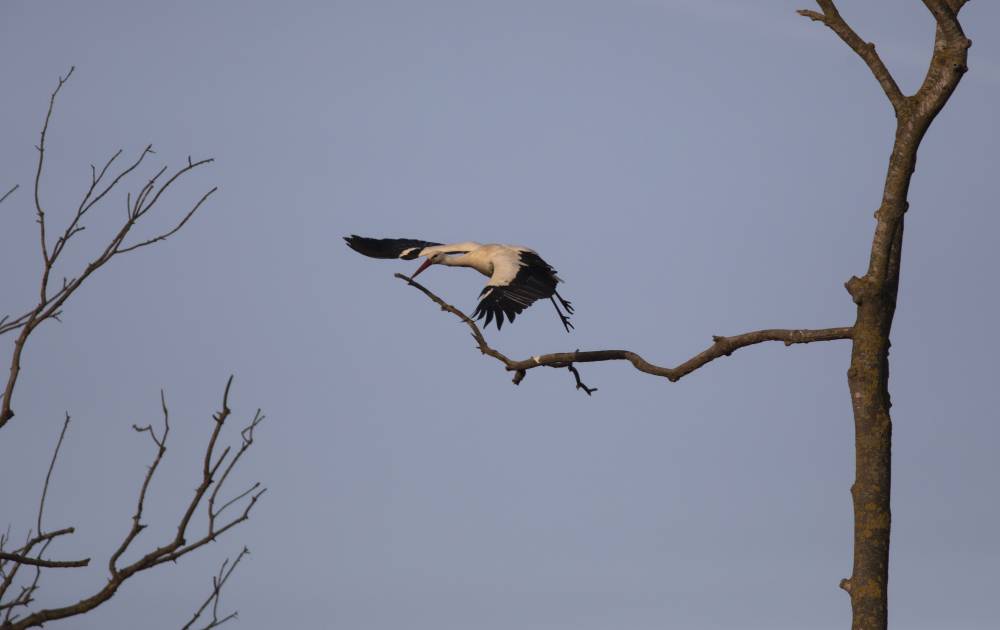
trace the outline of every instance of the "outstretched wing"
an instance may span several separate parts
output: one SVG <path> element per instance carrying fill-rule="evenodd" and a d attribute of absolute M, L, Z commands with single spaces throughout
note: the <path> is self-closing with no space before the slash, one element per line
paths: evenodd
<path fill-rule="evenodd" d="M 379 239 L 362 237 L 357 235 L 343 238 L 350 248 L 366 256 L 383 259 L 399 258 L 408 260 L 416 258 L 424 247 L 436 246 L 441 244 L 415 239 Z"/>
<path fill-rule="evenodd" d="M 509 250 L 496 255 L 492 259 L 494 270 L 490 280 L 480 295 L 480 301 L 473 315 L 477 320 L 485 317 L 484 326 L 488 326 L 495 317 L 498 330 L 502 327 L 505 315 L 510 322 L 527 307 L 537 300 L 551 297 L 555 292 L 558 279 L 554 270 L 534 252 L 523 250 Z"/>

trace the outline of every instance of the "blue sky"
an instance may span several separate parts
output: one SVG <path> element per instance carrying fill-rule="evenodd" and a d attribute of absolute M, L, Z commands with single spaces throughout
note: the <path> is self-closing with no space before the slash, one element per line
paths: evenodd
<path fill-rule="evenodd" d="M 675 365 L 709 345 L 712 337 L 763 328 L 849 326 L 855 314 L 842 282 L 864 270 L 893 130 L 892 111 L 868 70 L 831 32 L 794 14 L 808 2 L 525 0 L 497 2 L 356 0 L 328 2 L 5 2 L 0 9 L 0 62 L 4 88 L 0 187 L 23 186 L 0 210 L 5 312 L 19 312 L 35 298 L 38 261 L 30 192 L 38 130 L 56 78 L 76 66 L 53 115 L 43 192 L 51 216 L 65 219 L 89 182 L 89 164 L 154 143 L 158 166 L 209 155 L 218 161 L 163 200 L 162 226 L 211 186 L 221 190 L 175 239 L 109 265 L 68 304 L 62 322 L 39 329 L 26 353 L 13 420 L 0 438 L 0 525 L 26 531 L 64 411 L 74 418 L 50 495 L 46 522 L 79 530 L 52 554 L 95 556 L 94 567 L 47 577 L 41 602 L 55 605 L 104 584 L 103 560 L 125 532 L 150 445 L 128 427 L 156 420 L 161 387 L 173 412 L 171 452 L 152 490 L 151 516 L 161 520 L 137 542 L 153 545 L 196 482 L 198 450 L 229 374 L 234 373 L 233 413 L 247 421 L 258 406 L 269 415 L 239 481 L 263 480 L 270 488 L 251 522 L 197 556 L 139 577 L 103 608 L 64 626 L 177 628 L 206 592 L 217 564 L 247 543 L 254 553 L 233 578 L 223 603 L 240 611 L 242 628 L 459 629 L 844 628 L 851 609 L 837 583 L 851 571 L 853 431 L 846 381 L 848 343 L 747 348 L 672 385 L 613 363 L 582 366 L 583 380 L 600 391 L 586 398 L 564 370 L 534 371 L 516 388 L 496 362 L 478 356 L 465 328 L 391 275 L 415 270 L 417 263 L 364 259 L 342 245 L 343 234 L 527 244 L 558 269 L 577 311 L 571 336 L 544 304 L 487 338 L 512 357 L 575 349 L 629 348 L 658 363 Z M 993 35 L 1000 8 L 977 1 L 963 10 L 972 68 L 924 141 L 911 193 L 899 304 L 893 336 L 894 477 L 890 618 L 899 628 L 990 628 L 1000 616 L 994 592 L 998 545 L 996 372 L 995 187 L 1000 49 Z M 919 2 L 842 2 L 841 12 L 878 49 L 906 92 L 917 88 L 929 56 L 934 24 Z M 471 313 L 483 279 L 469 270 L 432 268 L 421 277 L 433 291 Z M 66 276 L 86 259 L 120 215 L 124 197 L 112 199 L 67 253 Z"/>

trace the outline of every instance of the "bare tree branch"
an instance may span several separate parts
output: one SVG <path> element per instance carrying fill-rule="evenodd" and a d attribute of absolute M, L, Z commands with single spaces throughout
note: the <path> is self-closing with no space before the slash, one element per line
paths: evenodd
<path fill-rule="evenodd" d="M 714 336 L 712 345 L 704 351 L 675 367 L 662 367 L 649 362 L 636 353 L 624 350 L 579 351 L 539 355 L 523 360 L 513 360 L 488 345 L 482 332 L 474 321 L 455 307 L 445 302 L 425 287 L 399 272 L 395 276 L 421 291 L 444 310 L 455 315 L 469 327 L 481 353 L 492 357 L 503 363 L 506 369 L 515 373 L 513 384 L 520 384 L 529 369 L 545 366 L 570 369 L 577 381 L 577 387 L 590 395 L 597 388 L 588 388 L 582 383 L 573 363 L 579 363 L 622 360 L 629 361 L 637 370 L 649 374 L 663 377 L 673 382 L 714 360 L 730 354 L 740 348 L 768 341 L 781 341 L 787 346 L 791 345 L 852 338 L 852 327 L 844 327 L 814 330 L 804 329 L 770 329 L 746 333 L 730 337 Z"/>
<path fill-rule="evenodd" d="M 164 166 L 140 188 L 137 195 L 127 194 L 128 210 L 125 220 L 100 253 L 83 268 L 76 277 L 64 280 L 60 288 L 50 293 L 49 278 L 55 265 L 70 239 L 86 227 L 81 222 L 87 212 L 114 190 L 128 176 L 137 170 L 147 156 L 154 153 L 151 145 L 147 145 L 133 161 L 112 177 L 111 168 L 123 151 L 118 151 L 108 159 L 100 170 L 91 165 L 91 184 L 77 207 L 74 215 L 50 249 L 46 235 L 46 212 L 41 201 L 40 185 L 44 167 L 45 141 L 56 99 L 62 87 L 72 73 L 73 69 L 61 79 L 51 96 L 38 147 L 39 157 L 35 180 L 35 201 L 37 218 L 40 228 L 40 245 L 44 262 L 39 287 L 39 302 L 31 309 L 12 320 L 8 317 L 0 318 L 0 335 L 16 330 L 20 331 L 14 343 L 8 379 L 0 397 L 0 429 L 13 417 L 12 400 L 14 390 L 20 371 L 20 360 L 29 336 L 42 323 L 50 319 L 58 319 L 64 304 L 89 276 L 109 262 L 116 255 L 132 251 L 165 240 L 183 228 L 204 203 L 218 188 L 213 188 L 204 194 L 181 218 L 172 229 L 130 245 L 124 243 L 143 216 L 150 212 L 168 189 L 183 176 L 200 167 L 212 163 L 212 159 L 193 161 L 189 156 L 186 165 L 176 170 L 162 185 L 157 185 L 158 180 L 168 169 Z M 111 180 L 101 187 L 107 176 Z"/>
<path fill-rule="evenodd" d="M 133 424 L 133 429 L 138 432 L 148 432 L 152 440 L 157 447 L 157 451 L 153 461 L 149 466 L 142 482 L 135 512 L 132 517 L 132 525 L 128 533 L 119 546 L 111 556 L 108 565 L 109 571 L 113 576 L 119 572 L 116 566 L 117 561 L 126 551 L 132 542 L 146 526 L 141 521 L 147 492 L 151 481 L 166 451 L 166 442 L 170 431 L 169 418 L 169 412 L 165 400 L 165 392 L 161 389 L 160 395 L 164 426 L 160 438 L 157 437 L 152 425 L 141 427 Z"/>
<path fill-rule="evenodd" d="M 29 318 L 33 315 L 33 311 L 25 313 L 13 320 L 10 320 L 10 315 L 3 316 L 0 320 L 0 335 L 17 329 L 24 325 Z"/>
<path fill-rule="evenodd" d="M 965 35 L 958 18 L 958 13 L 965 4 L 967 0 L 924 0 L 925 5 L 934 17 L 937 24 L 933 52 L 925 79 L 915 95 L 916 105 L 915 117 L 926 120 L 925 129 L 944 105 L 957 86 L 962 76 L 968 69 L 967 63 L 968 51 L 972 42 Z"/>
<path fill-rule="evenodd" d="M 4 623 L 14 618 L 13 612 L 15 608 L 25 606 L 31 603 L 34 592 L 39 588 L 38 584 L 41 576 L 41 568 L 71 568 L 88 566 L 90 559 L 67 561 L 54 561 L 41 558 L 51 542 L 56 538 L 63 535 L 73 533 L 74 528 L 67 528 L 43 534 L 43 518 L 45 502 L 50 484 L 53 470 L 61 449 L 71 419 L 67 412 L 51 458 L 43 486 L 36 520 L 38 535 L 30 539 L 20 548 L 12 552 L 4 552 L 3 547 L 7 537 L 0 538 L 0 570 L 3 574 L 3 580 L 0 584 L 0 610 L 5 610 Z M 35 573 L 29 585 L 22 587 L 19 594 L 12 600 L 4 602 L 4 597 L 12 584 L 21 566 L 35 566 Z M 39 544 L 43 545 L 37 554 L 31 555 L 32 549 Z M 6 561 L 14 565 L 8 571 L 5 566 Z"/>
<path fill-rule="evenodd" d="M 573 375 L 576 381 L 576 388 L 581 389 L 589 396 L 596 392 L 598 388 L 590 388 L 583 383 L 580 376 L 579 372 L 572 364 L 568 364 L 566 367 Z"/>
<path fill-rule="evenodd" d="M 266 489 L 256 483 L 217 510 L 211 506 L 236 463 L 253 443 L 253 432 L 265 417 L 258 411 L 248 425 L 240 431 L 241 445 L 221 476 L 216 477 L 232 449 L 227 447 L 217 456 L 216 451 L 220 435 L 231 413 L 228 402 L 233 379 L 230 377 L 225 387 L 221 410 L 212 416 L 213 425 L 202 460 L 202 479 L 179 519 L 176 533 L 165 543 L 152 549 L 127 565 L 119 567 L 118 563 L 145 527 L 141 520 L 150 483 L 166 451 L 169 432 L 169 414 L 164 395 L 161 391 L 161 407 L 163 415 L 163 429 L 159 434 L 150 426 L 133 426 L 137 432 L 148 433 L 156 448 L 154 458 L 143 479 L 131 525 L 122 542 L 112 554 L 108 562 L 109 576 L 106 582 L 93 594 L 69 605 L 35 611 L 21 619 L 8 618 L 0 626 L 0 630 L 20 630 L 40 626 L 49 621 L 66 618 L 86 613 L 110 599 L 125 581 L 143 571 L 177 559 L 213 541 L 226 532 L 248 519 L 253 508 Z M 215 587 L 209 601 L 214 603 L 212 628 L 231 619 L 233 615 L 220 618 L 217 614 L 219 592 L 238 562 L 248 552 L 243 552 L 227 569 L 225 564 L 213 583 Z M 188 541 L 191 518 L 200 505 L 208 505 L 208 523 L 205 531 L 192 541 Z M 227 507 L 241 500 L 243 504 L 242 512 L 220 524 L 217 519 Z M 203 605 L 195 617 L 205 610 Z M 36 564 L 39 568 L 48 565 Z"/>
<path fill-rule="evenodd" d="M 962 7 L 966 4 L 967 0 L 923 0 L 925 5 L 933 15 L 939 26 L 944 32 L 947 39 L 955 39 L 964 38 L 963 30 L 957 16 Z"/>
<path fill-rule="evenodd" d="M 71 418 L 68 412 L 67 412 L 49 465 L 43 486 L 37 516 L 37 532 L 43 531 L 42 521 L 43 517 L 45 501 L 47 496 L 53 470 L 65 437 Z"/>
<path fill-rule="evenodd" d="M 37 535 L 28 540 L 18 553 L 24 553 L 33 546 L 58 537 L 75 533 L 75 528 L 71 527 L 68 527 Z M 3 540 L 7 540 L 5 536 Z"/>
<path fill-rule="evenodd" d="M 86 613 L 113 597 L 124 582 L 142 571 L 176 560 L 213 541 L 246 520 L 266 489 L 258 482 L 241 491 L 229 492 L 224 486 L 254 440 L 254 431 L 264 418 L 259 409 L 241 433 L 239 445 L 220 447 L 230 410 L 228 403 L 233 377 L 225 385 L 221 411 L 213 415 L 213 423 L 203 455 L 200 484 L 178 517 L 176 530 L 163 544 L 150 546 L 136 559 L 124 560 L 147 525 L 142 521 L 152 481 L 166 453 L 170 428 L 169 411 L 161 390 L 162 429 L 132 425 L 138 433 L 148 433 L 156 450 L 142 478 L 135 509 L 127 532 L 107 560 L 109 576 L 96 585 L 90 595 L 64 606 L 30 610 L 44 570 L 87 566 L 91 560 L 53 560 L 43 556 L 54 539 L 75 532 L 72 526 L 47 533 L 42 526 L 52 475 L 71 420 L 67 413 L 42 486 L 34 533 L 29 531 L 23 544 L 12 549 L 10 532 L 0 533 L 0 630 L 19 630 Z M 55 105 L 62 88 L 73 73 L 73 67 L 52 92 L 40 134 L 34 185 L 34 204 L 43 264 L 38 285 L 38 302 L 17 317 L 0 316 L 0 335 L 16 331 L 8 378 L 0 393 L 0 428 L 13 417 L 12 396 L 20 371 L 22 354 L 32 331 L 50 318 L 58 321 L 65 303 L 90 275 L 118 256 L 167 239 L 183 228 L 218 188 L 205 192 L 164 231 L 140 235 L 134 228 L 163 201 L 166 192 L 190 172 L 211 163 L 213 159 L 192 160 L 190 156 L 180 168 L 161 167 L 134 190 L 125 192 L 126 216 L 84 267 L 50 290 L 50 279 L 62 254 L 75 235 L 86 229 L 84 222 L 91 210 L 126 184 L 154 151 L 148 145 L 125 165 L 118 161 L 124 151 L 118 150 L 99 166 L 90 165 L 90 183 L 65 226 L 53 231 L 52 214 L 42 201 L 42 180 L 45 174 L 46 143 Z M 219 616 L 220 590 L 237 565 L 248 552 L 244 549 L 231 564 L 228 560 L 213 579 L 213 592 L 199 613 L 211 606 L 212 618 L 207 627 L 215 627 L 235 618 L 235 614 Z M 193 515 L 204 506 L 207 512 L 205 531 L 191 524 Z M 14 186 L 0 197 L 0 203 L 8 199 L 19 186 Z"/>
<path fill-rule="evenodd" d="M 194 625 L 205 610 L 211 605 L 212 618 L 207 625 L 201 627 L 201 630 L 208 630 L 220 626 L 233 619 L 237 618 L 239 614 L 235 611 L 220 618 L 218 610 L 220 602 L 222 588 L 243 558 L 249 554 L 249 550 L 245 546 L 230 565 L 228 558 L 223 562 L 217 575 L 213 576 L 211 593 L 201 606 L 197 609 L 188 623 L 183 626 L 181 630 L 189 630 Z"/>
<path fill-rule="evenodd" d="M 260 483 L 255 483 L 249 488 L 223 504 L 218 510 L 214 509 L 218 494 L 232 471 L 245 453 L 253 443 L 255 429 L 266 418 L 258 408 L 249 425 L 241 431 L 242 444 L 236 454 L 230 461 L 210 496 L 207 505 L 210 532 L 215 529 L 215 521 L 227 508 L 241 500 L 248 495 L 255 493 L 260 488 Z"/>
<path fill-rule="evenodd" d="M 0 197 L 0 204 L 1 204 L 20 187 L 16 184 L 10 189 Z"/>
<path fill-rule="evenodd" d="M 214 187 L 202 196 L 199 200 L 174 228 L 168 231 L 146 240 L 126 247 L 116 249 L 113 254 L 120 254 L 124 253 L 165 240 L 172 235 L 181 229 L 209 197 L 219 189 Z M 198 164 L 204 164 L 212 160 L 204 160 Z"/>
<path fill-rule="evenodd" d="M 39 145 L 36 147 L 38 151 L 38 159 L 34 184 L 34 198 L 38 223 L 40 231 L 40 243 L 44 264 L 48 267 L 50 263 L 46 238 L 45 213 L 40 200 L 40 183 L 43 172 L 46 136 L 56 98 L 65 83 L 72 75 L 75 69 L 75 65 L 69 71 L 65 77 L 60 77 L 57 86 L 51 95 L 48 108 L 41 132 Z"/>
<path fill-rule="evenodd" d="M 0 551 L 0 560 L 11 561 L 18 564 L 50 568 L 69 568 L 84 567 L 89 565 L 90 559 L 88 558 L 80 560 L 66 561 L 55 561 L 29 557 L 17 554 Z"/>
<path fill-rule="evenodd" d="M 12 562 L 16 565 L 27 565 L 56 568 L 71 568 L 88 566 L 90 559 L 86 558 L 82 560 L 66 561 L 50 561 L 26 555 L 36 544 L 48 542 L 57 537 L 74 533 L 76 528 L 70 527 L 39 535 L 26 542 L 24 546 L 13 552 L 6 552 L 2 551 L 3 546 L 6 536 L 0 539 L 0 574 L 5 575 L 5 582 L 0 585 L 0 601 L 10 584 L 6 580 L 6 576 L 10 576 L 12 582 L 16 566 L 8 573 L 4 565 L 5 562 Z M 4 608 L 4 605 L 0 605 L 0 609 Z"/>
<path fill-rule="evenodd" d="M 897 114 L 902 110 L 905 105 L 906 99 L 895 80 L 876 51 L 874 43 L 866 42 L 850 27 L 840 14 L 832 0 L 816 0 L 823 12 L 818 12 L 810 10 L 798 10 L 799 14 L 824 24 L 832 30 L 853 50 L 857 53 L 868 66 L 885 93 Z"/>

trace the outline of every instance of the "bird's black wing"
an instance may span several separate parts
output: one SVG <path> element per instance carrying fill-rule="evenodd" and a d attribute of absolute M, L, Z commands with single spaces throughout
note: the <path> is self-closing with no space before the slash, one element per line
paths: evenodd
<path fill-rule="evenodd" d="M 477 320 L 485 317 L 484 326 L 488 326 L 495 318 L 498 330 L 502 327 L 505 314 L 509 321 L 513 322 L 516 316 L 538 299 L 548 298 L 555 294 L 557 282 L 555 271 L 536 254 L 532 252 L 520 252 L 520 266 L 510 283 L 500 285 L 488 284 L 480 294 L 480 301 L 473 315 Z"/>
<path fill-rule="evenodd" d="M 440 243 L 431 242 L 414 239 L 379 239 L 362 237 L 357 235 L 343 238 L 350 248 L 366 256 L 383 259 L 401 258 L 407 260 L 416 258 L 422 248 L 440 245 Z"/>

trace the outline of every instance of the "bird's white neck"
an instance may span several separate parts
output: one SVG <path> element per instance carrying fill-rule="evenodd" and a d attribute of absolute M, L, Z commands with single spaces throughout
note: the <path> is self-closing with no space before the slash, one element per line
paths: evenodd
<path fill-rule="evenodd" d="M 490 276 L 493 272 L 492 265 L 486 257 L 479 255 L 476 250 L 464 254 L 447 256 L 441 263 L 448 266 L 459 267 L 467 267 L 475 269 L 486 276 Z"/>
<path fill-rule="evenodd" d="M 469 253 L 447 256 L 440 262 L 446 266 L 463 267 L 470 267 L 474 266 Z"/>

